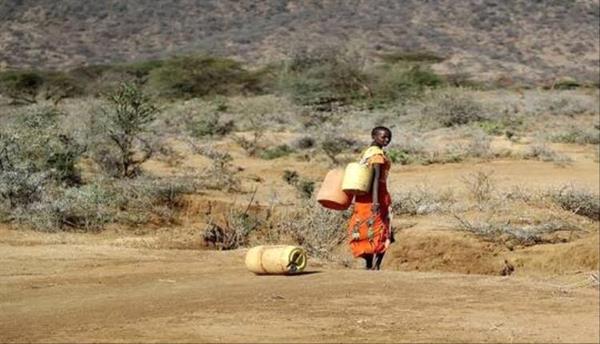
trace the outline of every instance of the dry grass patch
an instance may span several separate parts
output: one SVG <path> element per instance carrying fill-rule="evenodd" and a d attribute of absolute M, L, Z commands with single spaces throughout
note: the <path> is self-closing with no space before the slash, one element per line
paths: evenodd
<path fill-rule="evenodd" d="M 564 185 L 560 187 L 546 192 L 546 196 L 552 201 L 564 209 L 579 215 L 585 216 L 593 220 L 598 221 L 600 220 L 600 195 L 589 191 L 580 187 L 577 187 L 573 185 Z"/>
<path fill-rule="evenodd" d="M 350 215 L 348 211 L 342 212 L 325 209 L 317 205 L 314 199 L 301 202 L 295 209 L 282 210 L 276 217 L 275 215 L 269 227 L 272 233 L 278 233 L 271 240 L 279 241 L 282 238 L 291 238 L 293 242 L 304 247 L 309 255 L 324 259 L 335 259 L 333 253 L 335 248 L 345 241 L 347 237 L 346 225 Z"/>
<path fill-rule="evenodd" d="M 594 223 L 582 216 L 586 216 L 598 222 L 599 201 L 597 195 L 584 190 L 566 186 L 558 189 L 533 191 L 515 186 L 508 192 L 501 192 L 497 190 L 489 175 L 481 172 L 472 175 L 465 182 L 473 201 L 471 211 L 463 212 L 453 211 L 452 214 L 458 229 L 478 235 L 487 240 L 504 244 L 510 248 L 517 246 L 529 246 L 545 243 L 567 242 L 575 239 L 594 228 Z"/>
<path fill-rule="evenodd" d="M 524 159 L 538 160 L 546 162 L 553 162 L 559 166 L 565 166 L 572 163 L 572 159 L 567 156 L 557 152 L 551 148 L 544 144 L 536 143 L 528 147 L 523 155 Z"/>
<path fill-rule="evenodd" d="M 424 215 L 436 213 L 447 213 L 454 204 L 457 199 L 453 191 L 449 189 L 439 192 L 434 191 L 429 184 L 421 184 L 400 192 L 394 193 L 392 197 L 393 201 L 392 207 L 394 215 Z"/>

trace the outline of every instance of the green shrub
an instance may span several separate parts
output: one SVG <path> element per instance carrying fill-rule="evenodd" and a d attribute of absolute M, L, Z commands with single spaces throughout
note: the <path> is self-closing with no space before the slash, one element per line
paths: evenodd
<path fill-rule="evenodd" d="M 47 200 L 52 198 L 51 194 L 59 192 L 63 188 L 77 186 L 81 183 L 80 175 L 77 165 L 85 149 L 77 144 L 72 136 L 62 130 L 59 120 L 62 114 L 58 112 L 53 108 L 35 108 L 27 112 L 22 113 L 12 125 L 7 128 L 0 128 L 0 214 L 3 221 L 18 221 L 22 218 L 33 221 L 40 215 L 47 214 L 49 208 L 42 206 L 48 204 Z"/>
<path fill-rule="evenodd" d="M 36 108 L 28 112 L 22 113 L 15 124 L 9 127 L 0 129 L 0 207 L 3 211 L 11 213 L 18 209 L 39 201 L 44 195 L 46 189 L 55 186 L 67 186 L 78 185 L 81 181 L 77 164 L 85 148 L 78 145 L 69 134 L 61 131 L 58 119 L 62 115 L 53 108 Z"/>
<path fill-rule="evenodd" d="M 116 197 L 114 192 L 96 184 L 63 189 L 59 188 L 45 191 L 41 199 L 26 206 L 18 209 L 16 218 L 19 222 L 31 225 L 33 228 L 46 231 L 79 230 L 99 230 L 105 224 L 114 220 L 118 209 L 113 203 Z"/>
<path fill-rule="evenodd" d="M 407 165 L 416 162 L 419 158 L 416 156 L 410 153 L 408 150 L 395 148 L 391 148 L 387 150 L 387 154 L 390 159 L 393 163 L 399 163 L 402 165 Z"/>
<path fill-rule="evenodd" d="M 306 199 L 310 199 L 312 197 L 314 190 L 315 182 L 310 180 L 305 179 L 301 179 L 296 185 L 296 187 L 300 194 L 302 198 Z"/>
<path fill-rule="evenodd" d="M 321 142 L 321 148 L 331 160 L 335 164 L 339 163 L 336 156 L 341 153 L 348 150 L 354 148 L 358 143 L 354 140 L 342 137 L 329 137 Z"/>
<path fill-rule="evenodd" d="M 184 206 L 183 196 L 194 192 L 203 184 L 202 176 L 185 176 L 181 177 L 157 178 L 155 177 L 140 177 L 132 179 L 123 179 L 114 181 L 109 187 L 118 193 L 119 197 L 114 203 L 121 204 L 120 207 L 126 211 L 120 213 L 116 220 L 134 225 L 146 223 L 151 221 L 158 223 L 177 223 L 177 211 Z"/>
<path fill-rule="evenodd" d="M 267 128 L 267 124 L 265 121 L 265 117 L 263 113 L 258 115 L 252 115 L 248 120 L 248 125 L 246 129 L 250 130 L 252 133 L 251 139 L 247 139 L 246 137 L 238 135 L 233 135 L 233 140 L 241 146 L 246 152 L 250 156 L 256 156 L 263 148 L 261 142 Z"/>
<path fill-rule="evenodd" d="M 315 147 L 316 143 L 315 139 L 311 137 L 307 136 L 299 138 L 298 139 L 294 141 L 293 146 L 294 147 L 298 149 L 309 149 Z"/>
<path fill-rule="evenodd" d="M 20 167 L 0 170 L 0 205 L 4 204 L 3 207 L 9 212 L 20 206 L 25 206 L 39 200 L 43 192 L 44 188 L 48 183 L 48 177 L 46 173 L 42 172 L 34 172 L 29 169 Z"/>
<path fill-rule="evenodd" d="M 12 99 L 13 102 L 19 104 L 25 104 L 36 103 L 36 98 L 44 83 L 44 77 L 41 72 L 34 70 L 15 70 L 13 71 L 0 72 L 0 94 Z"/>
<path fill-rule="evenodd" d="M 487 121 L 483 121 L 478 123 L 478 125 L 483 131 L 489 135 L 501 135 L 505 132 L 506 128 L 504 124 L 500 121 L 496 121 L 488 120 Z"/>
<path fill-rule="evenodd" d="M 590 102 L 583 99 L 568 96 L 567 94 L 552 98 L 550 101 L 545 101 L 542 105 L 542 110 L 551 115 L 559 116 L 559 115 L 572 117 L 584 114 L 598 114 L 599 111 L 597 102 Z"/>
<path fill-rule="evenodd" d="M 380 54 L 379 57 L 385 62 L 389 64 L 393 64 L 401 62 L 424 63 L 437 63 L 441 62 L 446 59 L 433 53 L 425 51 L 416 51 L 414 52 L 395 52 Z"/>
<path fill-rule="evenodd" d="M 139 82 L 144 83 L 147 79 L 152 71 L 161 67 L 169 60 L 144 60 L 144 61 L 115 65 L 114 68 L 124 73 L 134 76 Z"/>
<path fill-rule="evenodd" d="M 481 121 L 486 119 L 483 106 L 479 103 L 460 91 L 450 91 L 435 93 L 432 100 L 426 103 L 422 110 L 423 115 L 434 123 L 445 127 L 449 127 L 467 124 L 473 122 Z"/>
<path fill-rule="evenodd" d="M 74 139 L 70 134 L 63 131 L 60 127 L 59 118 L 63 115 L 54 108 L 42 107 L 22 113 L 13 127 L 8 127 L 6 131 L 0 129 L 0 172 L 9 172 L 17 170 L 33 174 L 42 172 L 53 182 L 71 185 L 79 183 L 80 179 L 79 171 L 76 165 L 86 148 L 76 143 Z"/>
<path fill-rule="evenodd" d="M 230 59 L 222 58 L 198 56 L 183 56 L 164 61 L 161 66 L 150 71 L 148 83 L 150 88 L 157 91 L 161 96 L 169 98 L 182 98 L 201 97 L 215 95 L 231 95 L 253 93 L 259 92 L 259 80 L 258 76 L 244 69 L 239 62 Z"/>
<path fill-rule="evenodd" d="M 130 178 L 139 174 L 140 165 L 152 156 L 153 150 L 144 135 L 148 130 L 148 125 L 154 120 L 157 109 L 135 84 L 123 84 L 107 98 L 111 106 L 102 109 L 103 116 L 99 124 L 101 128 L 91 128 L 100 131 L 105 140 L 103 145 L 95 148 L 94 158 L 110 175 L 123 178 Z"/>
<path fill-rule="evenodd" d="M 386 65 L 375 72 L 374 79 L 371 87 L 374 99 L 377 102 L 384 103 L 399 100 L 406 100 L 417 96 L 426 88 L 438 87 L 443 83 L 442 79 L 428 68 L 417 65 L 413 66 L 398 64 L 394 65 Z"/>
<path fill-rule="evenodd" d="M 68 73 L 71 77 L 77 80 L 80 80 L 84 82 L 90 82 L 101 77 L 105 73 L 111 70 L 114 70 L 114 66 L 108 65 L 87 65 L 85 66 L 80 66 L 69 70 Z"/>
<path fill-rule="evenodd" d="M 426 152 L 421 156 L 419 158 L 418 162 L 424 165 L 439 164 L 452 163 L 456 163 L 460 162 L 464 160 L 464 155 L 458 151 L 447 150 L 445 151 L 436 151 Z"/>
<path fill-rule="evenodd" d="M 296 103 L 302 105 L 313 105 L 328 111 L 331 107 L 330 103 L 334 102 L 347 103 L 368 96 L 370 92 L 368 88 L 367 76 L 361 71 L 358 65 L 346 58 L 344 49 L 338 47 L 322 46 L 311 51 L 305 50 L 296 52 L 280 69 L 277 86 L 280 91 L 287 95 Z"/>
<path fill-rule="evenodd" d="M 286 156 L 294 152 L 295 151 L 286 144 L 282 144 L 272 148 L 268 148 L 264 150 L 259 154 L 261 158 L 266 160 L 270 160 Z"/>
<path fill-rule="evenodd" d="M 182 56 L 161 60 L 149 60 L 109 65 L 95 65 L 78 67 L 69 71 L 67 75 L 79 85 L 84 85 L 84 93 L 97 96 L 112 92 L 113 89 L 123 83 L 134 83 L 143 87 L 146 92 L 157 93 L 164 97 L 173 99 L 199 97 L 214 95 L 231 95 L 253 93 L 258 93 L 266 86 L 264 81 L 267 77 L 265 70 L 247 71 L 240 63 L 230 59 L 206 56 Z"/>
<path fill-rule="evenodd" d="M 217 189 L 229 191 L 240 191 L 241 187 L 241 181 L 237 175 L 239 170 L 234 168 L 231 163 L 233 159 L 229 153 L 215 149 L 211 146 L 209 146 L 200 148 L 199 153 L 211 160 L 211 166 L 202 172 L 203 187 L 210 189 Z"/>
<path fill-rule="evenodd" d="M 121 84 L 125 82 L 135 82 L 135 78 L 116 67 L 116 65 L 92 65 L 88 66 L 83 66 L 72 69 L 67 72 L 68 76 L 72 79 L 79 85 L 81 85 L 83 94 L 93 96 L 102 97 L 112 92 Z"/>
<path fill-rule="evenodd" d="M 294 185 L 299 181 L 300 177 L 296 170 L 284 170 L 282 178 L 287 183 L 291 185 Z"/>
<path fill-rule="evenodd" d="M 310 199 L 314 191 L 315 182 L 311 180 L 301 177 L 296 171 L 292 170 L 285 170 L 282 177 L 285 182 L 295 187 L 298 192 L 303 199 Z"/>
<path fill-rule="evenodd" d="M 15 104 L 28 104 L 35 103 L 41 98 L 57 103 L 63 99 L 78 96 L 83 94 L 83 90 L 82 83 L 72 77 L 67 73 L 59 71 L 18 70 L 0 73 L 0 93 L 12 99 Z"/>
<path fill-rule="evenodd" d="M 77 166 L 84 148 L 79 146 L 68 132 L 64 132 L 61 124 L 62 114 L 51 108 L 35 108 L 19 115 L 11 125 L 0 129 L 0 220 L 20 222 L 44 231 L 73 230 L 100 230 L 106 223 L 119 222 L 135 225 L 152 221 L 156 223 L 171 222 L 175 221 L 178 209 L 183 205 L 182 198 L 183 194 L 193 192 L 199 187 L 200 183 L 210 183 L 211 179 L 195 177 L 191 178 L 178 177 L 164 178 L 140 178 L 120 180 L 110 179 L 93 180 L 87 184 L 82 184 Z M 115 144 L 110 148 L 117 149 Z M 112 134 L 118 133 L 113 129 Z"/>
<path fill-rule="evenodd" d="M 525 120 L 523 116 L 516 114 L 516 110 L 505 106 L 503 112 L 493 117 L 487 117 L 475 123 L 475 126 L 481 128 L 487 135 L 505 135 L 509 140 L 517 133 L 523 132 L 525 128 Z"/>
<path fill-rule="evenodd" d="M 481 83 L 473 80 L 472 76 L 467 73 L 457 72 L 459 73 L 453 73 L 444 75 L 444 80 L 447 85 L 453 87 L 463 87 L 471 89 L 485 89 L 485 86 Z"/>
<path fill-rule="evenodd" d="M 228 134 L 235 129 L 235 124 L 233 120 L 223 121 L 221 119 L 221 115 L 217 112 L 211 112 L 197 116 L 187 124 L 188 129 L 193 137 L 219 136 L 223 136 Z"/>
<path fill-rule="evenodd" d="M 430 87 L 434 87 L 441 86 L 443 82 L 442 78 L 433 72 L 431 69 L 420 66 L 416 66 L 409 68 L 406 72 L 406 78 L 414 84 L 420 87 L 426 86 Z"/>
<path fill-rule="evenodd" d="M 71 98 L 83 95 L 84 93 L 84 89 L 81 83 L 76 80 L 66 73 L 62 72 L 46 72 L 44 83 L 41 92 L 46 100 L 50 100 L 55 104 L 66 98 Z"/>
<path fill-rule="evenodd" d="M 164 60 L 147 60 L 138 62 L 104 65 L 95 65 L 83 66 L 72 69 L 67 72 L 68 77 L 75 81 L 82 89 L 83 94 L 87 94 L 97 96 L 101 96 L 111 93 L 117 87 L 124 82 L 142 85 L 146 84 L 149 78 L 150 72 L 160 67 L 164 64 Z"/>
<path fill-rule="evenodd" d="M 572 127 L 565 131 L 552 135 L 550 139 L 553 142 L 569 143 L 584 144 L 600 144 L 600 130 L 593 128 L 588 129 L 582 128 Z"/>
<path fill-rule="evenodd" d="M 567 90 L 574 89 L 578 88 L 582 86 L 582 84 L 576 80 L 571 78 L 566 78 L 555 81 L 550 87 L 547 87 L 547 88 L 559 90 Z"/>
<path fill-rule="evenodd" d="M 315 76 L 310 74 L 304 75 L 298 75 L 290 76 L 288 80 L 281 81 L 280 87 L 291 96 L 291 99 L 296 103 L 302 105 L 310 105 L 322 103 L 328 103 L 334 101 L 340 100 L 334 89 L 330 88 L 326 81 L 322 79 L 319 72 L 314 72 Z"/>
<path fill-rule="evenodd" d="M 387 154 L 393 162 L 397 162 L 404 165 L 423 162 L 422 161 L 427 154 L 427 148 L 429 145 L 427 141 L 421 137 L 413 135 L 410 133 L 404 133 L 398 140 L 393 142 L 387 149 Z"/>
<path fill-rule="evenodd" d="M 97 231 L 103 229 L 107 223 L 120 223 L 130 225 L 138 225 L 147 223 L 151 221 L 159 224 L 176 222 L 177 212 L 183 205 L 183 195 L 193 192 L 198 188 L 197 178 L 190 179 L 185 177 L 171 177 L 166 178 L 104 179 L 97 179 L 88 184 L 78 187 L 62 188 L 58 187 L 50 188 L 46 187 L 39 198 L 14 209 L 11 219 L 31 226 L 36 229 L 47 231 L 62 231 L 66 230 Z"/>

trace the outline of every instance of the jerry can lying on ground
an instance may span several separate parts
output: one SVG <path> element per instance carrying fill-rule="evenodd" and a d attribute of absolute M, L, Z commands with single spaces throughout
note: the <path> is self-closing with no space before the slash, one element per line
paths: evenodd
<path fill-rule="evenodd" d="M 285 245 L 274 245 L 270 246 L 262 245 L 251 248 L 247 253 L 245 259 L 245 264 L 248 270 L 257 274 L 291 274 L 300 272 L 305 269 L 307 262 L 307 258 L 305 250 L 301 247 Z"/>

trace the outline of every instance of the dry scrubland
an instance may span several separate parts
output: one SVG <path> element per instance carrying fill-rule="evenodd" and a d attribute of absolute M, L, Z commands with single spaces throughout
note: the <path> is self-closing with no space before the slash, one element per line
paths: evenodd
<path fill-rule="evenodd" d="M 597 0 L 557 1 L 278 1 L 146 1 L 23 0 L 0 3 L 0 342 L 599 342 L 600 99 L 598 71 L 600 5 Z M 365 271 L 348 253 L 345 227 L 350 213 L 328 211 L 315 204 L 314 195 L 327 171 L 353 161 L 369 143 L 372 126 L 392 127 L 394 137 L 388 152 L 394 163 L 390 177 L 396 241 L 385 256 L 382 272 Z M 309 273 L 293 276 L 255 276 L 244 269 L 243 258 L 248 246 L 278 243 L 301 245 L 309 252 Z"/>
<path fill-rule="evenodd" d="M 270 0 L 257 3 L 226 0 L 192 1 L 130 0 L 126 3 L 83 0 L 24 0 L 1 2 L 0 10 L 0 66 L 39 68 L 67 68 L 85 63 L 106 64 L 137 59 L 149 59 L 200 51 L 239 58 L 253 64 L 277 61 L 299 46 L 312 45 L 316 42 L 340 42 L 357 41 L 370 52 L 370 59 L 393 50 L 412 52 L 429 51 L 446 59 L 435 64 L 436 70 L 445 74 L 470 74 L 480 80 L 510 82 L 546 82 L 558 77 L 569 76 L 581 82 L 597 82 L 600 26 L 600 4 L 594 0 L 560 1 L 542 1 L 516 0 L 504 1 L 480 0 L 429 2 L 410 0 L 283 1 Z"/>
<path fill-rule="evenodd" d="M 596 88 L 516 90 L 442 86 L 424 88 L 369 103 L 319 95 L 328 102 L 308 102 L 296 83 L 293 98 L 280 93 L 175 99 L 145 97 L 135 85 L 116 87 L 110 97 L 68 97 L 19 106 L 5 96 L 0 106 L 0 207 L 2 260 L 1 341 L 121 341 L 144 340 L 185 341 L 419 341 L 597 341 L 599 238 L 599 94 Z M 395 164 L 389 177 L 394 209 L 393 225 L 397 240 L 384 260 L 383 272 L 368 274 L 350 257 L 344 242 L 348 212 L 329 212 L 317 206 L 313 196 L 326 172 L 353 160 L 369 142 L 369 130 L 377 124 L 391 127 L 395 138 L 388 151 Z M 309 251 L 311 274 L 290 278 L 257 278 L 246 273 L 241 265 L 245 247 L 271 243 L 300 244 Z M 339 308 L 357 307 L 348 323 Z M 380 322 L 373 319 L 380 308 L 389 309 Z M 385 93 L 385 79 L 371 89 Z M 365 290 L 366 299 L 357 300 L 356 289 Z M 43 316 L 55 312 L 62 316 L 53 321 Z"/>

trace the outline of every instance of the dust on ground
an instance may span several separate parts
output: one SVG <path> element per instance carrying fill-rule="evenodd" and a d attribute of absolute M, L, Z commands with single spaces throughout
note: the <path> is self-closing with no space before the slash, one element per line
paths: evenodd
<path fill-rule="evenodd" d="M 294 276 L 257 276 L 245 270 L 243 262 L 245 250 L 230 251 L 137 249 L 103 244 L 100 240 L 77 243 L 77 235 L 68 235 L 54 243 L 37 244 L 30 240 L 19 243 L 13 232 L 12 241 L 1 243 L 0 342 L 365 342 L 599 342 L 599 297 L 588 272 L 577 272 L 562 278 L 507 277 L 434 272 L 368 271 L 335 268 L 326 264 L 312 264 L 306 274 Z"/>

